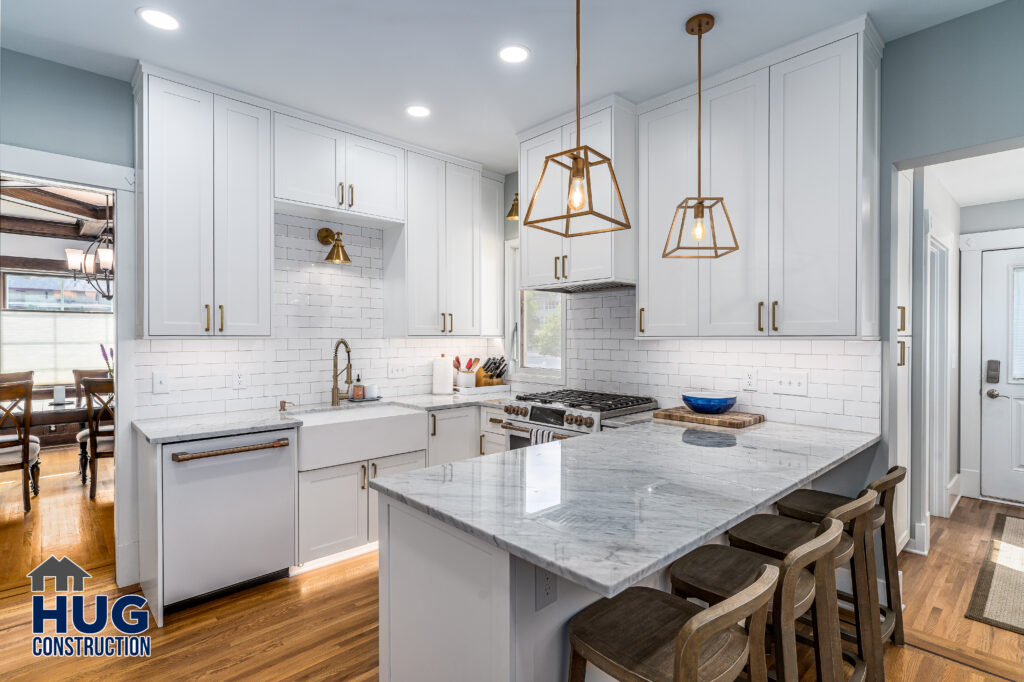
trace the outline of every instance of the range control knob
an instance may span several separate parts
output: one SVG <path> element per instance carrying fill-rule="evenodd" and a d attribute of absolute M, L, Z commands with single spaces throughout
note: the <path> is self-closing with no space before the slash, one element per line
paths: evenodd
<path fill-rule="evenodd" d="M 507 415 L 512 413 L 512 406 L 508 405 L 504 406 L 504 411 Z"/>
<path fill-rule="evenodd" d="M 524 407 L 520 407 L 518 412 L 519 416 L 527 416 L 529 412 L 528 408 Z"/>
<path fill-rule="evenodd" d="M 571 425 L 576 423 L 575 420 L 576 419 L 575 415 L 570 414 L 566 414 L 564 418 L 564 422 Z"/>
<path fill-rule="evenodd" d="M 594 419 L 591 417 L 586 417 L 583 421 L 583 425 L 589 428 L 593 426 L 594 424 Z"/>

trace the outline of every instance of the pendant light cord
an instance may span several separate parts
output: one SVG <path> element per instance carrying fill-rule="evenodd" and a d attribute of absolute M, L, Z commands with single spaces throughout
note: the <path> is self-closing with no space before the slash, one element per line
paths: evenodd
<path fill-rule="evenodd" d="M 702 196 L 701 171 L 701 162 L 702 146 L 701 142 L 702 104 L 702 40 L 703 30 L 698 29 L 698 126 L 697 155 L 698 167 L 697 171 L 698 189 L 698 197 Z"/>
<path fill-rule="evenodd" d="M 577 139 L 577 147 L 582 146 L 580 119 L 580 85 L 581 61 L 580 54 L 581 50 L 580 45 L 581 41 L 580 36 L 580 8 L 581 0 L 576 0 L 576 117 Z"/>

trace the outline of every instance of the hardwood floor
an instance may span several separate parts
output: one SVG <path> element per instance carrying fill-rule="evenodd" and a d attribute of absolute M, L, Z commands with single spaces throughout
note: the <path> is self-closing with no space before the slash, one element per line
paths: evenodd
<path fill-rule="evenodd" d="M 0 589 L 0 680 L 87 678 L 123 679 L 145 677 L 373 680 L 377 679 L 377 552 L 268 584 L 168 615 L 163 629 L 152 628 L 152 657 L 148 659 L 35 659 L 30 650 L 30 590 L 24 577 Z M 1024 515 L 1020 509 L 965 499 L 950 520 L 933 519 L 933 544 L 929 558 L 906 554 L 899 559 L 904 575 L 908 646 L 887 648 L 885 658 L 887 680 L 926 680 L 930 682 L 1021 680 L 1024 637 L 963 618 L 996 512 Z M 87 593 L 117 595 L 136 592 L 138 588 L 116 589 L 112 563 L 90 567 L 93 578 L 86 583 Z M 62 532 L 49 531 L 75 557 L 69 524 Z M 807 649 L 801 665 L 805 680 L 814 680 L 813 662 Z M 38 554 L 52 549 L 34 540 L 25 544 Z M 9 492 L 2 493 L 5 524 L 9 523 Z M 70 495 L 74 487 L 54 481 L 51 486 Z M 14 557 L 19 566 L 31 564 L 33 560 Z M 3 566 L 4 576 L 18 572 Z M 4 526 L 4 543 L 12 532 Z"/>
<path fill-rule="evenodd" d="M 23 510 L 20 471 L 0 473 L 0 558 L 0 587 L 24 583 L 26 574 L 51 554 L 70 557 L 86 569 L 113 563 L 114 557 L 114 461 L 108 458 L 98 460 L 97 498 L 90 500 L 88 485 L 82 485 L 78 472 L 78 447 L 43 449 L 40 458 L 40 495 L 31 499 L 31 510 L 27 515 Z"/>

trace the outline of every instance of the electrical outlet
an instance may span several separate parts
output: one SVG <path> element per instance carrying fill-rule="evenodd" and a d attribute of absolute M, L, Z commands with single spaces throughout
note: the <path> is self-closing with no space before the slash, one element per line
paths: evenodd
<path fill-rule="evenodd" d="M 388 363 L 388 378 L 393 379 L 407 378 L 409 369 L 408 365 L 391 359 Z"/>
<path fill-rule="evenodd" d="M 535 566 L 535 611 L 539 611 L 557 600 L 557 576 L 550 572 L 539 567 Z"/>
<path fill-rule="evenodd" d="M 757 391 L 758 387 L 757 382 L 757 371 L 754 369 L 747 369 L 744 373 L 742 380 L 743 386 L 743 391 Z"/>
<path fill-rule="evenodd" d="M 775 374 L 770 382 L 773 388 L 773 393 L 787 395 L 806 396 L 808 392 L 807 386 L 808 376 L 807 371 L 780 371 Z"/>
<path fill-rule="evenodd" d="M 243 389 L 247 387 L 244 375 L 241 371 L 235 370 L 232 375 L 232 389 Z"/>
<path fill-rule="evenodd" d="M 152 392 L 155 394 L 164 394 L 168 393 L 168 375 L 166 371 L 162 370 L 154 370 L 152 374 L 152 385 L 153 383 Z"/>

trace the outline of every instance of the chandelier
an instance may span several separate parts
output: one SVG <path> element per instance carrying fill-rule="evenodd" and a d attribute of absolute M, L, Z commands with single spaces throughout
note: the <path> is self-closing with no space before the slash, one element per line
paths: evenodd
<path fill-rule="evenodd" d="M 67 266 L 76 281 L 80 278 L 88 283 L 102 298 L 110 301 L 113 297 L 113 284 L 114 252 L 111 216 L 111 196 L 107 194 L 104 225 L 95 239 L 86 249 L 65 249 Z"/>

